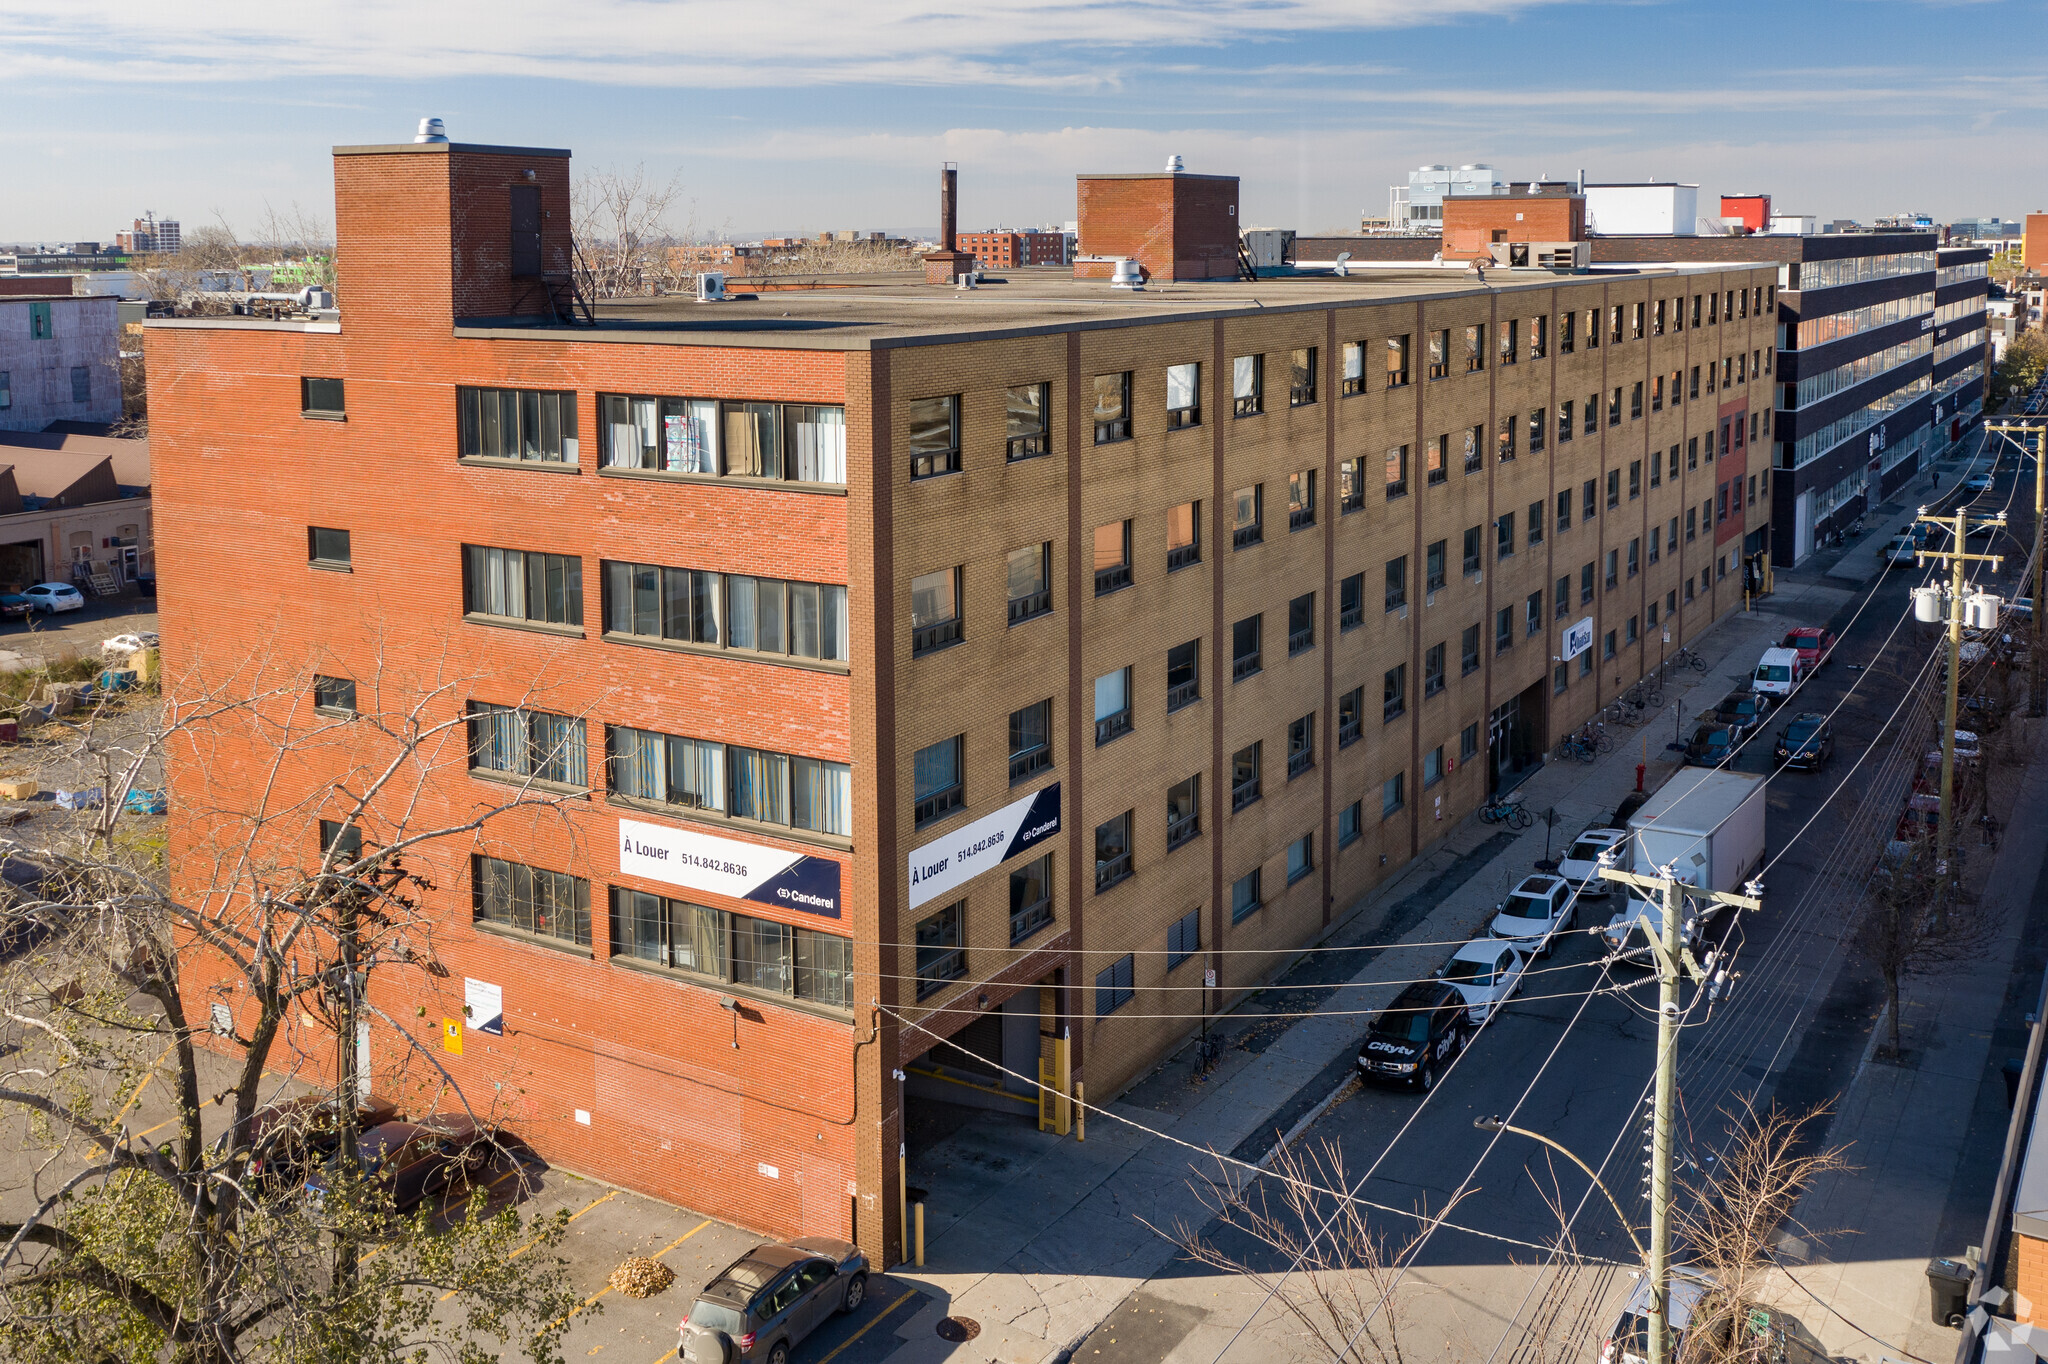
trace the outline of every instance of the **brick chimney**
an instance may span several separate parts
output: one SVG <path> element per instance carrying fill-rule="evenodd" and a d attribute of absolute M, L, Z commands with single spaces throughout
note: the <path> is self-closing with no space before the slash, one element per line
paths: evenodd
<path fill-rule="evenodd" d="M 952 285 L 975 268 L 975 257 L 957 250 L 957 166 L 953 163 L 943 163 L 940 180 L 940 249 L 923 256 L 927 283 Z"/>

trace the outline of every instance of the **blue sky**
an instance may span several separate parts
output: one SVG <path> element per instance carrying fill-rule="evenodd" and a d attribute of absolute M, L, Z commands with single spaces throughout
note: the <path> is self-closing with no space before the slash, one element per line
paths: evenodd
<path fill-rule="evenodd" d="M 1912 209 L 1947 218 L 2048 208 L 2048 79 L 2030 58 L 2048 36 L 2043 0 L 1647 0 L 1597 4 L 1514 0 L 1032 0 L 727 3 L 645 0 L 411 2 L 300 0 L 0 0 L 0 144 L 9 171 L 0 198 L 0 240 L 103 239 L 146 208 L 193 225 L 220 217 L 246 233 L 270 206 L 301 205 L 331 220 L 330 145 L 408 140 L 420 115 L 441 115 L 455 140 L 573 148 L 580 168 L 636 166 L 683 186 L 673 226 L 744 234 L 846 228 L 932 231 L 938 163 L 960 163 L 963 229 L 1062 221 L 1073 216 L 1075 172 L 1156 168 L 1177 151 L 1195 171 L 1239 174 L 1247 225 L 1354 230 L 1361 211 L 1384 212 L 1387 186 L 1421 163 L 1490 162 L 1511 178 L 1678 179 L 1701 184 L 1703 211 L 1720 191 L 1770 191 L 1779 211 L 1856 218 Z"/>

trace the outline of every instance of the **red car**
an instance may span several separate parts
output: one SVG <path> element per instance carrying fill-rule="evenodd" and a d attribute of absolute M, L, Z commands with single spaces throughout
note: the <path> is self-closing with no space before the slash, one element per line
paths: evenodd
<path fill-rule="evenodd" d="M 1809 672 L 1818 667 L 1828 659 L 1836 642 L 1831 632 L 1819 627 L 1799 627 L 1788 632 L 1782 640 L 1779 647 L 1798 650 L 1803 668 Z"/>

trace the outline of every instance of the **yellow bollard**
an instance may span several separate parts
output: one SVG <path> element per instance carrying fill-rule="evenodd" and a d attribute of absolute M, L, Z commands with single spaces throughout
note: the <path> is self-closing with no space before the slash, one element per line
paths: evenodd
<path fill-rule="evenodd" d="M 924 1204 L 921 1200 L 913 1205 L 915 1222 L 915 1263 L 919 1268 L 925 1265 Z"/>
<path fill-rule="evenodd" d="M 1085 1130 L 1086 1118 L 1085 1095 L 1085 1082 L 1076 1081 L 1075 1086 L 1075 1107 L 1077 1140 L 1085 1143 L 1086 1135 Z"/>

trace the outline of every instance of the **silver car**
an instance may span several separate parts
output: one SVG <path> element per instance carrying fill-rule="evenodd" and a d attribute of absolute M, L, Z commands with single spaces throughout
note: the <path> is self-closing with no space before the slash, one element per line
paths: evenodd
<path fill-rule="evenodd" d="M 855 1310 L 865 1298 L 869 1265 L 858 1247 L 832 1238 L 808 1237 L 786 1244 L 763 1244 L 741 1257 L 703 1288 L 679 1327 L 678 1357 L 687 1364 L 738 1364 L 742 1361 L 786 1364 L 796 1346 L 834 1314 Z"/>

